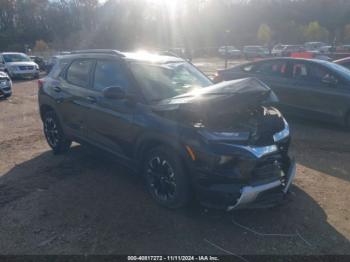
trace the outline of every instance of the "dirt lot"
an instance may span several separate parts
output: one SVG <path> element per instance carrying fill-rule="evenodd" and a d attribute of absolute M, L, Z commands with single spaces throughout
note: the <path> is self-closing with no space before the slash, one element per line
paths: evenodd
<path fill-rule="evenodd" d="M 170 211 L 159 207 L 151 200 L 139 179 L 109 155 L 83 146 L 75 145 L 68 154 L 61 156 L 54 156 L 45 142 L 38 113 L 37 102 L 37 90 L 35 81 L 22 81 L 14 84 L 14 95 L 8 100 L 0 100 L 0 254 L 7 254 L 209 254 L 223 254 L 227 253 L 246 254 L 350 254 L 350 146 L 349 133 L 337 128 L 331 128 L 326 125 L 293 119 L 289 119 L 293 134 L 292 153 L 298 161 L 297 176 L 292 190 L 292 201 L 285 206 L 267 210 L 248 210 L 229 213 L 206 210 L 195 204 L 184 210 Z M 208 72 L 213 73 L 218 65 L 199 61 L 199 66 Z"/>

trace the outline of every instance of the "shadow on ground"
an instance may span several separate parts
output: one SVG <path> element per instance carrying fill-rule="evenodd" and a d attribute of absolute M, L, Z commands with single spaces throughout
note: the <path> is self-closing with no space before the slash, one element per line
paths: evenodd
<path fill-rule="evenodd" d="M 308 194 L 296 187 L 292 187 L 293 201 L 286 206 L 265 210 L 247 210 L 228 213 L 202 209 L 198 204 L 194 204 L 183 210 L 172 211 L 161 208 L 151 200 L 137 175 L 131 175 L 129 170 L 116 162 L 110 155 L 81 146 L 76 146 L 65 156 L 55 156 L 50 152 L 43 153 L 28 161 L 18 165 L 0 178 L 0 253 L 5 254 L 147 254 L 224 254 L 230 252 L 240 254 L 335 254 L 350 253 L 350 243 L 328 223 L 326 215 L 322 209 Z M 262 233 L 291 234 L 290 236 L 265 236 L 254 233 L 249 229 Z M 236 223 L 249 228 L 243 228 Z"/>
<path fill-rule="evenodd" d="M 316 170 L 325 174 L 339 178 L 344 180 L 350 183 L 350 162 L 347 160 L 350 159 L 350 143 L 349 141 L 350 131 L 339 125 L 330 123 L 288 116 L 288 121 L 290 125 L 292 137 L 292 153 L 294 153 L 298 163 L 311 169 Z"/>

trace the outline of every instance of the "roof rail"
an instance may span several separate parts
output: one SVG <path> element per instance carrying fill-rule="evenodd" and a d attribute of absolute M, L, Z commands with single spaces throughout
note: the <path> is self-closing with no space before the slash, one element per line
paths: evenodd
<path fill-rule="evenodd" d="M 91 53 L 106 54 L 117 55 L 121 57 L 124 57 L 124 53 L 123 55 L 120 51 L 111 49 L 89 49 L 85 50 L 79 50 L 71 51 L 71 54 L 93 54 Z"/>

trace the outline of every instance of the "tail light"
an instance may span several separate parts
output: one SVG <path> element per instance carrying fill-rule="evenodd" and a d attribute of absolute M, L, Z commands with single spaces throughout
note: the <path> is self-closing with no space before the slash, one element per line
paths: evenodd
<path fill-rule="evenodd" d="M 39 89 L 43 88 L 44 84 L 44 80 L 43 79 L 39 79 L 38 82 L 38 87 Z"/>
<path fill-rule="evenodd" d="M 218 71 L 214 76 L 213 79 L 213 81 L 216 85 L 216 83 L 220 83 L 220 82 L 224 81 L 224 80 Z"/>

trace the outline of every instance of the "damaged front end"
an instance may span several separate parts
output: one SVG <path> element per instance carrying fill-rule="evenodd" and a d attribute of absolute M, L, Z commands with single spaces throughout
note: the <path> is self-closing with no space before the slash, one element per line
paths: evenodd
<path fill-rule="evenodd" d="M 272 106 L 278 101 L 273 92 L 262 82 L 254 78 L 245 79 L 222 83 L 211 87 L 204 88 L 199 92 L 193 92 L 159 103 L 156 108 L 158 112 L 177 121 L 182 128 L 182 135 L 184 143 L 188 146 L 195 157 L 188 164 L 191 171 L 191 177 L 199 199 L 202 203 L 208 206 L 230 210 L 248 207 L 268 207 L 278 204 L 287 193 L 295 175 L 295 164 L 288 155 L 290 140 L 289 126 L 279 111 Z"/>

